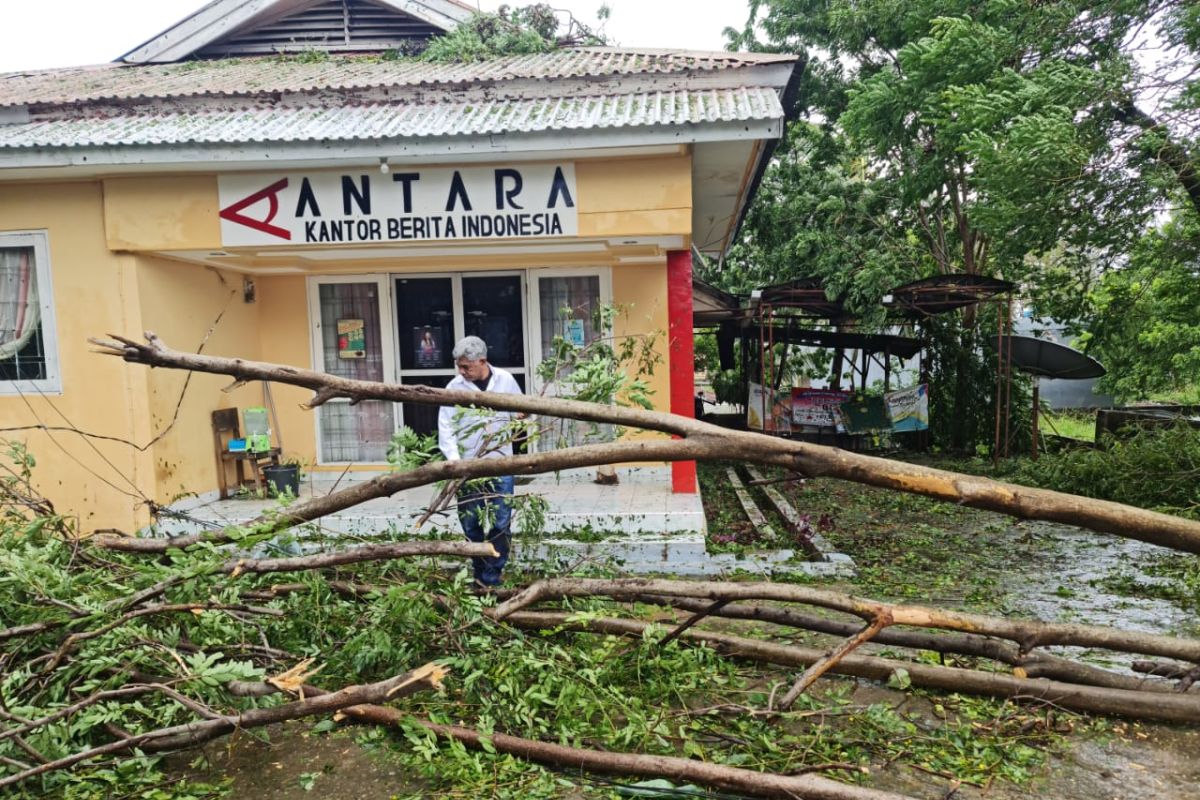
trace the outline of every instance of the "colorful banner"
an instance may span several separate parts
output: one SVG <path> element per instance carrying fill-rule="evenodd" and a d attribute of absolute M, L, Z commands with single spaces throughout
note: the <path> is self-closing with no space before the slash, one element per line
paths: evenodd
<path fill-rule="evenodd" d="M 803 425 L 821 427 L 841 427 L 841 421 L 838 407 L 850 397 L 850 392 L 843 391 L 801 388 L 794 388 L 791 393 L 792 423 L 797 426 Z"/>
<path fill-rule="evenodd" d="M 790 393 L 777 393 L 751 381 L 749 388 L 747 410 L 747 427 L 752 430 L 761 430 L 766 432 L 783 433 L 791 433 Z"/>
<path fill-rule="evenodd" d="M 893 431 L 902 432 L 927 430 L 929 425 L 928 388 L 925 383 L 908 389 L 885 394 L 885 400 Z"/>
<path fill-rule="evenodd" d="M 854 434 L 869 433 L 891 430 L 891 421 L 882 396 L 860 396 L 853 397 L 840 406 L 840 412 L 847 431 Z"/>

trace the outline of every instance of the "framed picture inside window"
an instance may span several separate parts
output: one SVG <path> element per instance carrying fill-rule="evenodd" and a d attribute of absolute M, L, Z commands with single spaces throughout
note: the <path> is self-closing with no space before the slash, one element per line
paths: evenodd
<path fill-rule="evenodd" d="M 426 369 L 438 368 L 442 366 L 442 350 L 443 344 L 441 331 L 428 326 L 413 330 L 414 361 L 417 368 Z"/>

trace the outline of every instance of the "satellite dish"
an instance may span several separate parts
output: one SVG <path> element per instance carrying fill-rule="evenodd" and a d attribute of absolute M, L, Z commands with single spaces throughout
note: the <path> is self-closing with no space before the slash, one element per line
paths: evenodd
<path fill-rule="evenodd" d="M 1012 363 L 1015 368 L 1030 375 L 1059 379 L 1082 379 L 1097 378 L 1106 374 L 1106 370 L 1098 361 L 1075 349 L 1046 340 L 1024 335 L 996 336 L 998 349 L 1002 356 L 1008 355 L 1010 345 Z"/>

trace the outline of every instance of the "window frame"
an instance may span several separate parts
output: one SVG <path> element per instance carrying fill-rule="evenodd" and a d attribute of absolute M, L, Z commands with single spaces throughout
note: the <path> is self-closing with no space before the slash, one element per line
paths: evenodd
<path fill-rule="evenodd" d="M 41 319 L 41 336 L 45 363 L 46 377 L 40 379 L 0 380 L 0 396 L 14 396 L 30 394 L 60 395 L 64 392 L 59 358 L 57 329 L 49 253 L 48 232 L 44 230 L 28 230 L 24 231 L 0 231 L 0 248 L 33 248 Z"/>

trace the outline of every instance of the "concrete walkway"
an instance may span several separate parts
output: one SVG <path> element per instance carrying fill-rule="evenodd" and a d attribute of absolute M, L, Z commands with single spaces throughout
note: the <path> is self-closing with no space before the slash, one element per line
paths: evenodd
<path fill-rule="evenodd" d="M 791 550 L 740 557 L 729 554 L 708 554 L 705 542 L 706 524 L 700 494 L 672 494 L 670 467 L 620 468 L 618 486 L 596 484 L 594 469 L 578 469 L 520 479 L 516 495 L 539 495 L 547 502 L 543 531 L 532 532 L 519 511 L 514 526 L 513 562 L 521 563 L 549 562 L 555 569 L 587 561 L 631 573 L 657 572 L 684 575 L 716 575 L 735 570 L 769 573 L 793 557 Z M 424 514 L 437 489 L 428 486 L 406 490 L 390 497 L 376 499 L 322 518 L 314 525 L 324 534 L 367 538 L 409 530 Z M 249 497 L 224 500 L 194 498 L 177 503 L 155 528 L 156 535 L 173 535 L 246 523 L 278 505 L 276 500 Z M 380 473 L 366 472 L 341 473 L 315 472 L 301 480 L 300 502 L 368 480 Z M 434 516 L 421 531 L 462 532 L 452 506 L 449 511 Z M 815 562 L 810 566 L 821 572 L 833 568 Z"/>

